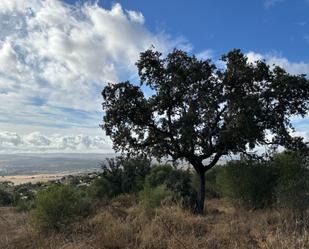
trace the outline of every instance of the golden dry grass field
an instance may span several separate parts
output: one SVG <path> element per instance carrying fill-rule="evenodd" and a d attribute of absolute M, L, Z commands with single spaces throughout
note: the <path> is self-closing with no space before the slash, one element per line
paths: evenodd
<path fill-rule="evenodd" d="M 1 208 L 0 235 L 0 248 L 5 249 L 87 249 L 95 248 L 110 249 L 199 249 L 203 248 L 218 249 L 309 249 L 309 234 L 307 228 L 297 226 L 297 221 L 282 211 L 274 210 L 267 210 L 247 211 L 235 208 L 223 199 L 214 199 L 206 201 L 206 214 L 202 216 L 196 216 L 175 206 L 166 206 L 159 208 L 153 216 L 147 216 L 135 202 L 129 196 L 119 196 L 107 206 L 102 207 L 92 216 L 77 222 L 57 233 L 42 234 L 32 230 L 30 215 L 16 212 L 13 208 Z"/>
<path fill-rule="evenodd" d="M 0 177 L 0 182 L 10 181 L 11 182 L 15 184 L 13 185 L 18 185 L 26 183 L 49 182 L 48 181 L 58 180 L 67 175 L 69 174 L 67 173 L 59 173 L 57 174 L 42 174 L 24 175 L 16 175 L 4 176 Z"/>

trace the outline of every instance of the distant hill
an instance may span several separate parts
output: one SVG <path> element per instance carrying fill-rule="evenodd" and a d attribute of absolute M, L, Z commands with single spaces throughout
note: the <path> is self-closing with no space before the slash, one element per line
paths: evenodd
<path fill-rule="evenodd" d="M 0 155 L 0 175 L 26 175 L 42 173 L 79 172 L 95 171 L 100 169 L 99 163 L 104 161 L 108 158 L 114 157 L 116 154 L 98 154 L 62 153 L 48 153 L 44 154 L 14 154 Z"/>

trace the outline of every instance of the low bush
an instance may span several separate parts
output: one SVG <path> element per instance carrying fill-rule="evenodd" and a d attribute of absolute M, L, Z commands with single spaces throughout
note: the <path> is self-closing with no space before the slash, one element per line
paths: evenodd
<path fill-rule="evenodd" d="M 106 197 L 110 198 L 121 194 L 128 193 L 138 193 L 143 187 L 146 175 L 150 172 L 150 161 L 147 159 L 139 157 L 128 159 L 121 157 L 111 159 L 107 159 L 108 162 L 102 163 L 101 167 L 103 171 L 101 175 L 100 174 L 101 179 L 96 180 L 92 186 L 94 191 L 97 197 Z"/>
<path fill-rule="evenodd" d="M 171 201 L 178 204 L 182 206 L 193 210 L 195 205 L 196 197 L 196 190 L 193 186 L 192 179 L 193 175 L 191 171 L 187 170 L 176 169 L 169 165 L 158 165 L 154 166 L 145 180 L 145 186 L 148 187 L 153 188 L 164 185 L 171 193 Z"/>
<path fill-rule="evenodd" d="M 96 178 L 91 184 L 88 189 L 89 196 L 90 196 L 93 198 L 104 199 L 108 199 L 115 196 L 116 194 L 112 185 L 107 179 L 103 178 Z"/>
<path fill-rule="evenodd" d="M 306 156 L 299 153 L 293 152 L 286 152 L 277 155 L 272 163 L 273 167 L 275 167 L 279 173 L 278 181 L 275 192 L 277 200 L 277 206 L 291 210 L 294 214 L 298 215 L 302 215 L 308 210 L 309 206 L 309 172 L 307 158 Z"/>
<path fill-rule="evenodd" d="M 146 214 L 146 215 L 151 216 L 154 212 L 156 208 L 160 206 L 163 202 L 166 202 L 172 198 L 172 192 L 164 185 L 160 185 L 153 188 L 151 188 L 149 184 L 145 184 L 144 188 L 139 194 L 139 202 L 143 209 Z"/>
<path fill-rule="evenodd" d="M 76 218 L 80 216 L 86 216 L 89 212 L 90 203 L 85 199 L 80 191 L 73 187 L 68 185 L 53 185 L 38 192 L 35 205 L 36 206 L 33 212 L 33 223 L 36 228 L 41 231 L 50 230 L 50 229 L 59 230 L 71 222 Z"/>
<path fill-rule="evenodd" d="M 285 182 L 281 181 L 276 188 L 277 206 L 290 210 L 293 214 L 297 216 L 302 217 L 306 214 L 306 212 L 309 208 L 309 176 L 308 171 L 306 175 L 299 175 L 299 177 L 292 178 L 284 181 Z"/>
<path fill-rule="evenodd" d="M 143 158 L 138 158 L 140 157 L 136 158 L 126 159 L 121 159 L 122 163 L 122 183 L 121 185 L 123 194 L 124 193 L 137 193 L 141 190 L 143 189 L 144 183 L 146 177 L 149 173 L 151 169 L 150 164 L 150 160 Z"/>
<path fill-rule="evenodd" d="M 223 166 L 217 177 L 217 183 L 224 196 L 228 197 L 235 202 L 250 208 L 261 208 L 275 205 L 281 208 L 285 208 L 297 214 L 303 214 L 309 209 L 309 178 L 308 155 L 298 152 L 291 152 L 287 151 L 282 153 L 275 155 L 271 161 L 261 163 L 249 161 L 232 161 Z"/>
<path fill-rule="evenodd" d="M 19 212 L 28 212 L 33 209 L 35 208 L 35 201 L 31 199 L 32 200 L 26 200 L 20 199 L 15 203 L 16 207 L 16 211 Z"/>
<path fill-rule="evenodd" d="M 181 205 L 182 207 L 187 208 L 191 210 L 194 210 L 197 197 L 197 192 L 195 188 L 193 187 L 192 178 L 192 173 L 188 170 L 173 170 L 170 174 L 165 183 L 167 187 L 172 193 L 172 200 L 173 202 Z"/>
<path fill-rule="evenodd" d="M 154 165 L 150 172 L 149 173 L 146 177 L 145 181 L 149 186 L 153 188 L 166 183 L 166 182 L 169 178 L 171 174 L 174 170 L 172 166 L 168 165 Z"/>
<path fill-rule="evenodd" d="M 4 190 L 0 189 L 0 206 L 5 206 L 12 205 L 14 201 L 13 195 L 10 193 Z"/>
<path fill-rule="evenodd" d="M 268 164 L 264 163 L 260 163 L 248 161 L 232 161 L 223 166 L 222 170 L 217 178 L 218 185 L 222 191 L 223 195 L 231 199 L 236 203 L 243 205 L 246 207 L 255 209 L 269 206 L 275 201 L 274 191 L 278 178 L 276 172 L 273 167 Z"/>

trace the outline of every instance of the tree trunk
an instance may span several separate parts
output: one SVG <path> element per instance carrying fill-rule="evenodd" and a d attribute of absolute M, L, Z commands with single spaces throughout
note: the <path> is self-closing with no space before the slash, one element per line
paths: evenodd
<path fill-rule="evenodd" d="M 204 213 L 204 209 L 205 193 L 205 172 L 197 172 L 199 176 L 200 183 L 200 187 L 198 192 L 197 205 L 196 210 L 198 214 L 202 214 Z"/>

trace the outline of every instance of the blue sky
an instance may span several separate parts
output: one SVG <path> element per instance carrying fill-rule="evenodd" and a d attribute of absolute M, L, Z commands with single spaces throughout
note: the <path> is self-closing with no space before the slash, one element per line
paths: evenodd
<path fill-rule="evenodd" d="M 173 37 L 182 36 L 187 39 L 193 46 L 193 52 L 197 53 L 208 48 L 214 51 L 214 55 L 218 56 L 234 48 L 240 48 L 245 51 L 253 51 L 264 54 L 267 53 L 277 53 L 287 58 L 292 61 L 309 61 L 309 40 L 309 0 L 253 0 L 249 1 L 243 0 L 237 0 L 231 1 L 221 0 L 213 1 L 209 0 L 179 1 L 166 1 L 162 0 L 150 1 L 127 0 L 123 1 L 118 1 L 122 5 L 124 9 L 139 11 L 143 14 L 146 20 L 145 24 L 151 31 L 164 30 Z M 106 8 L 110 8 L 116 1 L 104 1 L 102 0 L 98 3 Z M 71 3 L 82 2 L 71 0 L 67 3 Z"/>
<path fill-rule="evenodd" d="M 175 47 L 182 48 L 203 58 L 212 58 L 217 64 L 221 55 L 234 48 L 241 48 L 250 60 L 263 59 L 268 63 L 280 65 L 293 74 L 309 74 L 309 0 L 302 0 L 208 1 L 197 0 L 193 1 L 140 1 L 127 0 L 123 1 L 25 0 L 0 0 L 0 153 L 29 152 L 111 152 L 111 142 L 99 128 L 103 114 L 101 110 L 101 91 L 107 82 L 116 82 L 129 79 L 133 81 L 137 81 L 135 63 L 139 53 L 153 45 L 165 54 Z M 309 120 L 294 119 L 298 134 L 308 137 Z"/>

